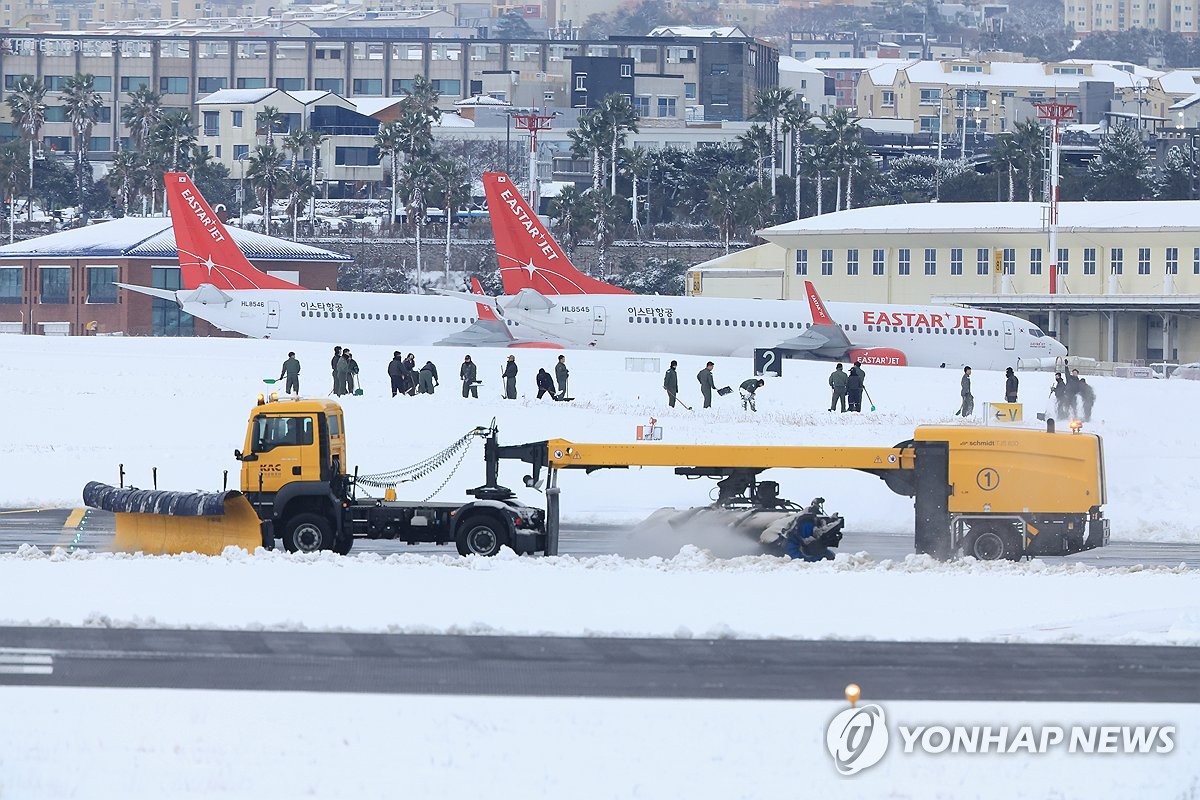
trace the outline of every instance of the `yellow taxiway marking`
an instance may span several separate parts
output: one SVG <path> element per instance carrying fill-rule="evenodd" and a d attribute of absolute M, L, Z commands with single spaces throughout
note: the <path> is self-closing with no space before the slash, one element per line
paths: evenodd
<path fill-rule="evenodd" d="M 87 513 L 87 508 L 75 508 L 70 513 L 63 526 L 64 529 L 77 529 L 82 523 Z"/>
<path fill-rule="evenodd" d="M 31 513 L 38 513 L 44 511 L 48 511 L 55 510 L 52 508 L 31 508 L 29 509 L 21 509 L 0 511 L 0 515 L 26 514 Z"/>

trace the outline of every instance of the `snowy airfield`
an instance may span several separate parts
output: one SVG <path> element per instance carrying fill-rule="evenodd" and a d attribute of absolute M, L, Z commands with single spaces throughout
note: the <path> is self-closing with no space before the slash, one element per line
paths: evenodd
<path fill-rule="evenodd" d="M 0 688 L 0 797 L 480 797 L 606 797 L 1195 797 L 1200 794 L 1200 707 L 1142 705 L 889 703 L 889 712 L 944 721 L 1176 724 L 1180 743 L 1169 757 L 1002 758 L 971 761 L 923 756 L 889 761 L 851 781 L 837 777 L 821 744 L 825 722 L 846 705 L 839 697 L 822 702 L 570 700 Z M 1194 569 L 1099 569 L 1045 560 L 1015 564 L 939 564 L 923 558 L 877 563 L 854 553 L 854 529 L 912 537 L 912 500 L 894 495 L 876 477 L 850 472 L 808 471 L 777 474 L 784 495 L 803 502 L 818 494 L 847 517 L 847 535 L 837 562 L 807 565 L 761 556 L 719 559 L 692 545 L 671 556 L 460 559 L 450 547 L 445 555 L 247 556 L 153 558 L 30 548 L 0 558 L 0 625 L 109 625 L 688 637 L 819 638 L 1200 644 L 1200 573 Z M 132 483 L 148 488 L 155 466 L 160 489 L 217 489 L 227 468 L 233 486 L 249 407 L 291 349 L 298 353 L 303 393 L 324 396 L 330 387 L 330 346 L 270 341 L 15 337 L 0 337 L 0 387 L 9 423 L 0 444 L 4 507 L 75 506 L 87 480 L 116 482 L 119 463 Z M 364 396 L 345 398 L 350 464 L 375 472 L 414 463 L 495 417 L 505 444 L 561 437 L 581 441 L 633 441 L 636 427 L 656 417 L 667 442 L 890 445 L 909 438 L 916 424 L 983 424 L 957 420 L 959 370 L 870 368 L 866 384 L 877 410 L 859 415 L 827 413 L 829 365 L 792 362 L 761 391 L 757 415 L 742 411 L 734 393 L 702 412 L 694 376 L 704 359 L 681 359 L 681 397 L 696 410 L 668 409 L 660 386 L 669 355 L 649 372 L 627 370 L 626 354 L 567 352 L 574 404 L 533 400 L 536 369 L 552 367 L 557 351 L 518 351 L 520 400 L 499 399 L 502 350 L 472 350 L 484 383 L 479 401 L 461 399 L 456 376 L 463 350 L 427 348 L 414 352 L 437 363 L 443 386 L 434 397 L 390 399 L 385 368 L 393 348 L 358 346 Z M 1104 435 L 1113 539 L 1128 541 L 1200 541 L 1191 504 L 1200 487 L 1191 446 L 1200 382 L 1089 378 L 1099 396 L 1091 429 Z M 652 469 L 562 475 L 565 522 L 637 522 L 659 507 L 704 505 L 712 484 Z M 484 478 L 478 443 L 434 499 L 457 500 Z M 1022 372 L 1021 391 L 1027 418 L 1042 409 L 1052 375 Z M 975 405 L 1002 399 L 1003 375 L 975 371 Z M 751 374 L 744 360 L 717 360 L 717 386 L 736 385 Z M 426 498 L 446 475 L 401 488 L 401 497 Z M 521 466 L 502 467 L 502 483 L 521 486 Z M 285 601 L 320 586 L 321 604 Z"/>

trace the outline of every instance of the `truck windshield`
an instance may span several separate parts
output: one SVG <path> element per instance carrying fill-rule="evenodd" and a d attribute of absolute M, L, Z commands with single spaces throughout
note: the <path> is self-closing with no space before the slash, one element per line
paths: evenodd
<path fill-rule="evenodd" d="M 255 422 L 253 431 L 252 453 L 265 452 L 279 446 L 292 446 L 311 445 L 313 441 L 313 421 L 311 417 L 260 416 Z"/>

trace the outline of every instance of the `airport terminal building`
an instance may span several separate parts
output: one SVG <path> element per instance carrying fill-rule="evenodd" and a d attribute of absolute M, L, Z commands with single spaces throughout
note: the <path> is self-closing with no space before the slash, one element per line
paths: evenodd
<path fill-rule="evenodd" d="M 1200 201 L 1061 203 L 1059 220 L 1056 292 L 1051 289 L 1047 207 L 1040 203 L 931 203 L 851 209 L 783 224 L 758 232 L 768 243 L 706 262 L 689 271 L 688 292 L 695 295 L 803 299 L 805 280 L 811 280 L 826 300 L 924 304 L 958 304 L 1013 313 L 1032 320 L 1058 337 L 1076 355 L 1107 361 L 1200 361 Z"/>

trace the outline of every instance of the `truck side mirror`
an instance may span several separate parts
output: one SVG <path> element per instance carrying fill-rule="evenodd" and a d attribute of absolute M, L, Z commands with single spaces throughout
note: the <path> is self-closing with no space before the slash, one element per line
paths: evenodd
<path fill-rule="evenodd" d="M 258 456 L 253 453 L 243 455 L 240 450 L 235 450 L 234 453 L 236 459 L 245 462 L 253 462 L 258 460 Z"/>

